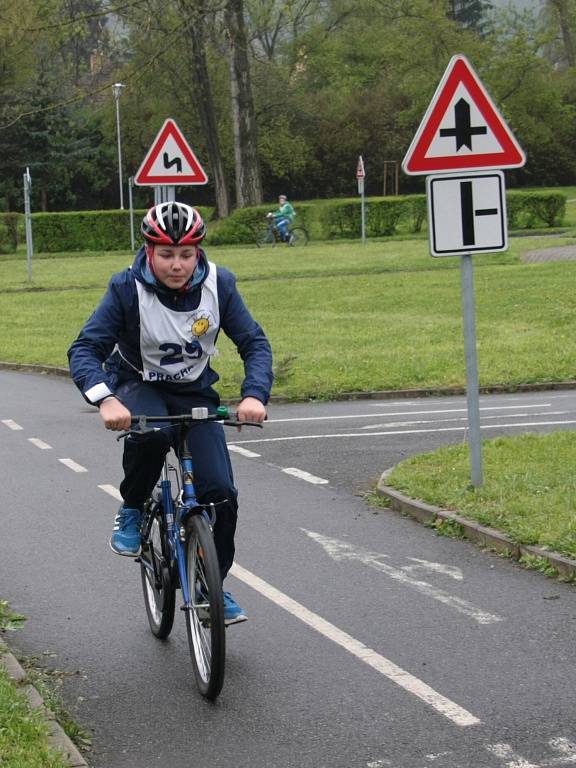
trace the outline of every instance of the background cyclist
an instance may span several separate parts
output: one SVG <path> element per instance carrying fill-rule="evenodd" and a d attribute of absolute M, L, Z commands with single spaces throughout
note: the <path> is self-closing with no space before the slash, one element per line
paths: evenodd
<path fill-rule="evenodd" d="M 286 195 L 281 194 L 279 197 L 279 208 L 270 213 L 274 218 L 274 223 L 280 234 L 281 239 L 284 243 L 289 241 L 289 228 L 293 221 L 296 215 L 295 209 L 293 207 L 287 199 Z"/>
<path fill-rule="evenodd" d="M 207 232 L 198 210 L 180 202 L 166 202 L 149 209 L 140 226 L 145 243 L 137 253 L 132 267 L 112 276 L 107 291 L 68 352 L 72 378 L 88 402 L 97 406 L 106 429 L 129 430 L 131 414 L 161 415 L 189 412 L 192 407 L 206 406 L 213 412 L 221 402 L 214 385 L 219 377 L 211 365 L 218 333 L 222 329 L 236 346 L 245 366 L 237 411 L 239 420 L 262 422 L 266 416 L 266 408 L 273 379 L 271 349 L 265 333 L 251 315 L 237 289 L 234 274 L 209 261 L 199 245 Z M 217 518 L 214 537 L 223 579 L 233 563 L 238 502 L 222 424 L 204 422 L 190 431 L 188 439 L 195 470 L 195 483 L 200 503 L 215 502 Z M 143 505 L 157 482 L 170 441 L 169 429 L 157 433 L 131 437 L 124 441 L 123 465 L 124 477 L 120 485 L 123 502 L 117 514 L 110 545 L 115 553 L 133 557 L 141 554 L 140 529 Z M 248 617 L 228 592 L 224 592 L 225 623 L 244 621 Z"/>

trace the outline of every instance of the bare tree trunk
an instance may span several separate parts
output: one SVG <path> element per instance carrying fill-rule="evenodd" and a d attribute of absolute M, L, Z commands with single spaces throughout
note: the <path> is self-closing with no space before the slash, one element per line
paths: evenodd
<path fill-rule="evenodd" d="M 575 44 L 570 24 L 568 5 L 567 0 L 551 0 L 551 3 L 557 13 L 564 45 L 564 52 L 567 64 L 570 68 L 576 66 L 576 55 Z"/>
<path fill-rule="evenodd" d="M 257 134 L 249 68 L 248 47 L 243 14 L 243 0 L 227 0 L 225 14 L 225 23 L 228 37 L 230 62 L 230 79 L 235 158 L 236 194 L 238 208 L 262 204 L 262 187 L 257 148 Z"/>
<path fill-rule="evenodd" d="M 207 65 L 205 43 L 203 31 L 206 15 L 206 9 L 204 0 L 200 0 L 190 3 L 185 0 L 181 0 L 180 4 L 183 11 L 187 14 L 190 21 L 189 28 L 191 44 L 191 61 L 194 78 L 194 96 L 193 100 L 197 108 L 205 140 L 215 191 L 217 218 L 227 217 L 230 212 L 230 205 L 218 135 L 218 131 Z"/>

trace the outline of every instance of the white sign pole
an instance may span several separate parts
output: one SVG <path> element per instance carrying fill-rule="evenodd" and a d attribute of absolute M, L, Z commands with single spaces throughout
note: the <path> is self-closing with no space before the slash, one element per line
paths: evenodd
<path fill-rule="evenodd" d="M 361 235 L 362 243 L 365 243 L 365 201 L 364 178 L 358 178 L 358 190 L 361 197 Z"/>
<path fill-rule="evenodd" d="M 27 166 L 26 172 L 23 176 L 24 184 L 25 225 L 27 253 L 27 278 L 29 282 L 32 280 L 32 269 L 33 247 L 31 209 L 30 199 L 31 179 L 29 168 Z"/>
<path fill-rule="evenodd" d="M 359 156 L 357 166 L 357 171 L 356 175 L 358 184 L 358 192 L 361 196 L 361 239 L 363 244 L 365 244 L 365 169 L 362 156 Z"/>
<path fill-rule="evenodd" d="M 482 486 L 483 482 L 482 452 L 480 432 L 479 385 L 475 320 L 475 308 L 472 258 L 470 253 L 461 254 L 461 279 L 465 351 L 467 388 L 468 424 L 468 429 L 471 465 L 471 476 L 472 484 L 476 487 Z"/>
<path fill-rule="evenodd" d="M 133 199 L 133 195 L 134 177 L 129 177 L 128 182 L 129 205 L 130 217 L 130 228 L 131 246 L 131 250 L 134 251 L 135 249 L 134 221 Z"/>

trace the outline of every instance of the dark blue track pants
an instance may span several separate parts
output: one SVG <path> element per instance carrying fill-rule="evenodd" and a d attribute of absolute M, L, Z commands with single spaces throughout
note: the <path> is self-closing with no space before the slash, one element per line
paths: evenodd
<path fill-rule="evenodd" d="M 222 575 L 224 579 L 234 560 L 234 538 L 237 520 L 237 491 L 235 487 L 232 468 L 222 425 L 215 423 L 201 423 L 191 429 L 188 436 L 188 446 L 192 454 L 195 488 L 199 502 L 203 504 L 212 502 L 216 505 L 216 520 L 214 536 Z M 165 429 L 158 433 L 125 439 L 123 459 L 124 478 L 119 488 L 126 507 L 140 507 L 150 495 L 160 475 L 164 459 L 173 441 L 173 429 Z M 155 416 L 189 413 L 192 407 L 206 406 L 212 411 L 219 405 L 218 395 L 212 390 L 204 395 L 175 393 L 139 379 L 130 378 L 121 383 L 116 392 L 117 396 L 135 416 L 140 415 Z"/>

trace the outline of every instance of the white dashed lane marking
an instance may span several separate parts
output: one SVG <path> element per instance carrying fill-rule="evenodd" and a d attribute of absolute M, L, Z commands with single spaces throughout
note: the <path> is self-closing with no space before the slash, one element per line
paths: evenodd
<path fill-rule="evenodd" d="M 73 471 L 77 473 L 81 473 L 88 472 L 87 469 L 70 458 L 60 458 L 59 461 Z"/>
<path fill-rule="evenodd" d="M 40 449 L 45 450 L 52 449 L 52 446 L 51 446 L 40 439 L 38 438 L 28 438 L 28 441 Z"/>
<path fill-rule="evenodd" d="M 122 497 L 119 491 L 115 486 L 107 484 L 99 485 L 97 487 L 118 501 L 123 501 Z"/>
<path fill-rule="evenodd" d="M 18 424 L 14 421 L 10 419 L 5 419 L 7 420 L 2 420 L 2 423 L 10 429 L 15 431 L 17 430 L 21 430 L 24 428 Z"/>
<path fill-rule="evenodd" d="M 303 470 L 297 468 L 291 467 L 286 468 L 282 468 L 282 471 L 287 474 L 316 485 L 324 484 L 328 484 L 328 480 L 315 476 Z"/>
<path fill-rule="evenodd" d="M 256 458 L 260 457 L 260 454 L 251 451 L 247 449 L 241 447 L 234 444 L 229 444 L 228 449 L 233 452 L 237 453 L 245 457 L 250 458 Z"/>

